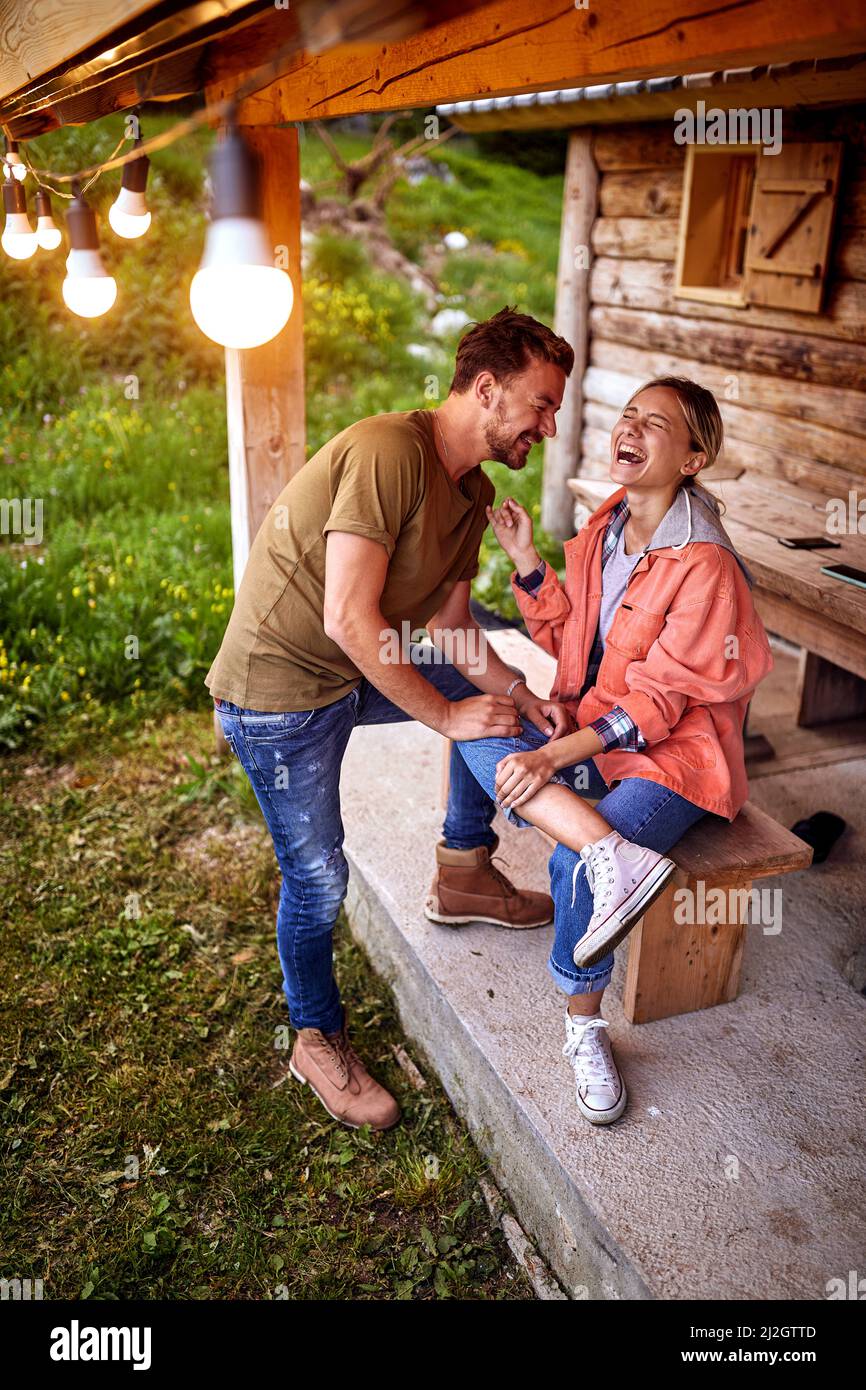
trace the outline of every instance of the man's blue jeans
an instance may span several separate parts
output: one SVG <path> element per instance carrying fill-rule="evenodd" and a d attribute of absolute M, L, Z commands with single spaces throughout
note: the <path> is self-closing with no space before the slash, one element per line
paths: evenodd
<path fill-rule="evenodd" d="M 271 834 L 283 878 L 277 920 L 277 941 L 291 1023 L 297 1028 L 311 1027 L 334 1033 L 341 1026 L 342 1010 L 332 962 L 332 932 L 347 889 L 348 867 L 342 850 L 344 836 L 339 795 L 340 766 L 354 726 L 403 722 L 411 718 L 364 679 L 358 686 L 340 699 L 319 709 L 286 713 L 271 713 L 244 709 L 223 700 L 215 702 L 226 739 L 246 771 Z M 497 807 L 454 747 L 451 758 L 449 798 L 443 829 L 443 838 L 451 848 L 493 847 L 497 838 L 491 826 Z M 479 691 L 448 662 L 430 660 L 436 649 L 416 644 L 411 649 L 413 664 L 450 701 L 479 695 Z"/>
<path fill-rule="evenodd" d="M 553 780 L 562 783 L 584 797 L 598 799 L 597 812 L 626 839 L 663 854 L 670 850 L 690 826 L 707 813 L 670 789 L 643 778 L 626 778 L 610 792 L 592 760 L 562 769 Z M 555 911 L 555 936 L 548 967 L 555 982 L 569 995 L 591 993 L 608 985 L 612 975 L 614 956 L 612 952 L 590 968 L 578 969 L 573 963 L 573 948 L 586 931 L 593 909 L 592 894 L 586 879 L 585 866 L 577 852 L 558 844 L 548 861 Z M 548 742 L 544 735 L 525 720 L 523 736 L 515 738 L 493 738 L 463 742 L 456 745 L 479 782 L 494 795 L 496 766 L 509 753 L 534 750 Z M 503 808 L 503 814 L 519 827 L 529 824 L 516 810 Z M 580 866 L 575 884 L 575 866 Z"/>

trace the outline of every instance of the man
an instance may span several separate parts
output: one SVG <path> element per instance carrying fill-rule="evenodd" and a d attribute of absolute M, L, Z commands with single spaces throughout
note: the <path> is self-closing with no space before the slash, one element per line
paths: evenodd
<path fill-rule="evenodd" d="M 538 697 L 485 644 L 469 612 L 470 581 L 478 569 L 478 550 L 495 490 L 479 464 L 491 458 L 519 471 L 533 443 L 555 434 L 555 417 L 574 358 L 567 342 L 530 317 L 507 308 L 463 335 L 448 397 L 438 409 L 394 413 L 359 421 L 332 439 L 301 469 L 277 498 L 255 540 L 219 654 L 206 679 L 228 741 L 250 779 L 272 837 L 283 877 L 276 934 L 290 1019 L 298 1034 L 289 1066 L 298 1080 L 308 1083 L 331 1115 L 350 1125 L 389 1128 L 400 1116 L 395 1099 L 371 1077 L 351 1047 L 332 963 L 332 930 L 348 886 L 339 794 L 340 766 L 355 725 L 417 719 L 453 740 L 519 735 L 523 717 L 554 738 L 571 730 L 565 708 Z M 553 901 L 545 894 L 517 890 L 490 861 L 498 840 L 490 826 L 497 807 L 453 750 L 449 799 L 426 915 L 451 924 L 481 919 L 512 928 L 535 927 L 553 920 Z M 426 662 L 421 644 L 404 649 L 392 638 L 425 625 L 434 643 L 457 654 L 453 662 Z M 485 662 L 459 659 L 482 646 Z"/>

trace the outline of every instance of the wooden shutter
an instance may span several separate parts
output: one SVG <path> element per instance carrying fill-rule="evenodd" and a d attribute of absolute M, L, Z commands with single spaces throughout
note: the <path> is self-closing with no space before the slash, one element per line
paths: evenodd
<path fill-rule="evenodd" d="M 746 245 L 744 290 L 746 302 L 819 314 L 827 269 L 834 213 L 837 199 L 842 142 L 816 143 L 787 144 L 777 156 L 763 152 L 758 156 L 748 238 Z"/>

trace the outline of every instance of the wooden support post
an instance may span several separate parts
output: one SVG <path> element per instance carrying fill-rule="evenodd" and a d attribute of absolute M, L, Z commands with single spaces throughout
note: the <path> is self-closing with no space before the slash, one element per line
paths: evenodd
<path fill-rule="evenodd" d="M 623 1011 L 631 1023 L 644 1023 L 732 1001 L 737 996 L 745 936 L 751 882 L 722 887 L 725 905 L 719 913 L 723 920 L 709 925 L 703 921 L 682 924 L 675 919 L 677 880 L 657 899 L 629 937 L 628 965 L 623 997 Z M 700 906 L 699 883 L 690 877 L 685 884 Z M 712 902 L 715 885 L 704 882 L 705 901 Z"/>
<path fill-rule="evenodd" d="M 856 719 L 866 714 L 866 681 L 860 676 L 842 668 L 804 648 L 801 652 L 799 674 L 799 694 L 797 724 L 803 727 L 811 727 L 836 721 Z"/>
<path fill-rule="evenodd" d="M 301 232 L 298 130 L 262 126 L 243 129 L 243 135 L 261 160 L 263 214 L 274 248 L 276 262 L 288 270 L 293 281 L 294 303 L 288 324 L 276 338 L 261 347 L 245 351 L 226 349 L 226 382 L 234 585 L 237 592 L 252 542 L 267 511 L 286 483 L 305 462 L 305 416 L 303 350 L 303 317 L 300 266 Z"/>
<path fill-rule="evenodd" d="M 574 368 L 568 381 L 558 419 L 558 436 L 547 441 L 545 449 L 541 520 L 543 528 L 559 540 L 573 536 L 573 502 L 567 481 L 577 470 L 579 464 L 583 401 L 583 379 L 588 361 L 589 333 L 589 281 L 592 229 L 598 206 L 598 173 L 592 149 L 593 130 L 584 129 L 573 131 L 569 138 L 566 169 L 556 297 L 555 329 L 573 346 L 575 354 Z"/>
<path fill-rule="evenodd" d="M 262 347 L 245 351 L 226 349 L 225 358 L 231 519 L 234 589 L 237 594 L 253 539 L 273 501 L 305 460 L 305 417 L 301 267 L 301 229 L 298 130 L 262 126 L 243 130 L 244 136 L 261 160 L 263 216 L 274 247 L 275 261 L 289 271 L 295 296 L 290 320 L 280 334 Z M 214 728 L 217 753 L 229 754 L 218 718 L 214 712 Z"/>

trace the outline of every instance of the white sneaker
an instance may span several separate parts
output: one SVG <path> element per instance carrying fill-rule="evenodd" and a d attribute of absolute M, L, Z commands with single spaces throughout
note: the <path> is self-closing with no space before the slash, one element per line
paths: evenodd
<path fill-rule="evenodd" d="M 563 1056 L 571 1060 L 576 1080 L 576 1099 L 579 1110 L 592 1124 L 605 1124 L 613 1122 L 622 1114 L 627 1102 L 626 1087 L 618 1071 L 607 1034 L 608 1022 L 599 1015 L 588 1018 L 570 1015 L 566 1009 L 566 1028 L 567 1040 L 563 1048 Z"/>
<path fill-rule="evenodd" d="M 586 968 L 600 960 L 619 944 L 664 890 L 677 867 L 670 859 L 626 840 L 617 831 L 611 831 L 605 838 L 583 847 L 579 855 L 585 865 L 587 881 L 593 894 L 594 910 L 586 931 L 574 949 L 573 958 L 577 967 Z M 581 865 L 577 863 L 574 868 L 572 906 L 575 901 L 577 878 Z"/>

